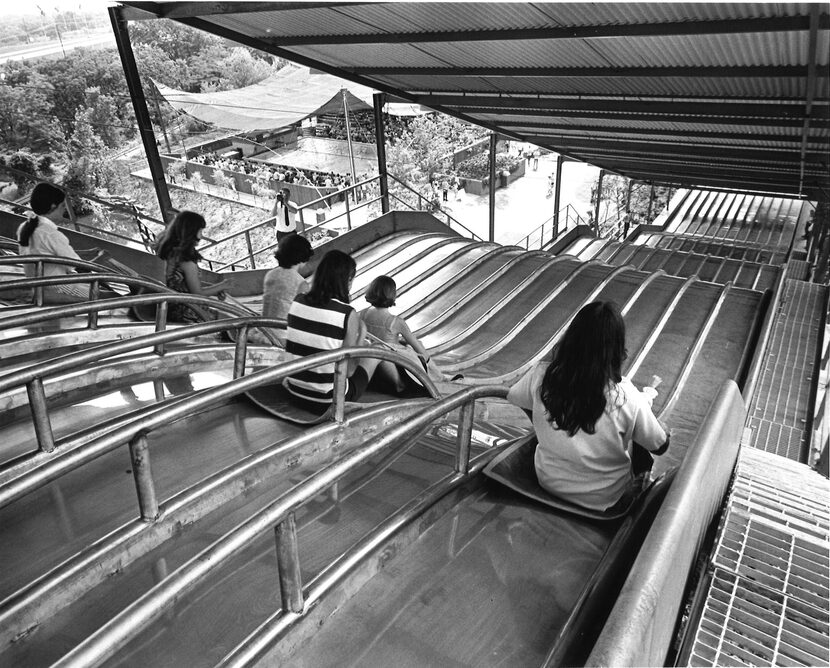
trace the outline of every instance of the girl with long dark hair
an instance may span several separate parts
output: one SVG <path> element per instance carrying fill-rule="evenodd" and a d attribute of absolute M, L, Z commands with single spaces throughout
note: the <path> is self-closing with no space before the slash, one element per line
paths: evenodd
<path fill-rule="evenodd" d="M 650 468 L 651 458 L 648 452 L 661 455 L 668 446 L 668 433 L 652 412 L 651 403 L 656 392 L 640 392 L 620 371 L 626 357 L 624 321 L 616 303 L 599 301 L 588 304 L 579 311 L 554 349 L 550 362 L 542 362 L 510 389 L 507 400 L 530 413 L 538 441 L 534 462 L 539 483 L 550 493 L 592 510 L 605 511 L 625 498 L 633 485 L 634 475 Z"/>
<path fill-rule="evenodd" d="M 307 293 L 296 296 L 289 309 L 287 320 L 286 352 L 297 358 L 325 351 L 365 344 L 366 328 L 350 303 L 350 287 L 356 272 L 356 265 L 352 257 L 337 249 L 325 254 L 315 270 L 311 288 Z M 301 406 L 322 412 L 333 402 L 335 363 L 301 372 L 285 380 L 285 387 Z M 349 359 L 346 400 L 355 400 L 363 394 L 379 362 L 377 358 Z"/>
<path fill-rule="evenodd" d="M 30 199 L 30 204 L 33 214 L 16 230 L 20 255 L 49 255 L 77 260 L 81 259 L 66 237 L 58 228 L 57 223 L 63 222 L 68 216 L 68 204 L 65 191 L 49 183 L 41 182 L 34 187 Z M 89 284 L 69 284 L 44 287 L 44 302 L 54 304 L 86 301 L 89 297 Z M 65 265 L 45 263 L 43 269 L 43 276 L 56 276 L 76 273 L 72 267 Z M 27 265 L 25 271 L 27 276 L 35 276 L 35 265 Z"/>
<path fill-rule="evenodd" d="M 209 296 L 217 296 L 222 300 L 229 283 L 223 280 L 211 285 L 203 285 L 200 278 L 198 263 L 201 257 L 196 248 L 206 226 L 206 221 L 200 214 L 190 211 L 179 211 L 158 240 L 157 255 L 166 262 L 165 281 L 168 287 L 178 292 Z M 183 304 L 170 304 L 168 318 L 173 321 L 195 321 L 200 319 L 197 313 Z"/>

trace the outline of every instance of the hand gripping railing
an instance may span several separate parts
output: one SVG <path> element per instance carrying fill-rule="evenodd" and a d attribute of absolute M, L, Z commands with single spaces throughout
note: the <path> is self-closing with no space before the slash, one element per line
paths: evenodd
<path fill-rule="evenodd" d="M 230 560 L 249 546 L 264 531 L 273 530 L 276 534 L 278 571 L 282 601 L 281 615 L 295 617 L 306 610 L 308 598 L 319 597 L 324 583 L 307 591 L 302 583 L 295 519 L 295 509 L 326 490 L 388 448 L 410 440 L 412 436 L 436 420 L 459 408 L 461 412 L 455 461 L 455 474 L 447 481 L 442 481 L 444 487 L 469 477 L 471 472 L 470 447 L 475 400 L 486 397 L 505 398 L 508 388 L 504 386 L 482 386 L 475 388 L 468 388 L 424 408 L 405 421 L 368 441 L 365 446 L 323 469 L 266 506 L 190 560 L 110 620 L 97 631 L 58 661 L 54 666 L 97 666 L 113 656 L 146 628 Z M 399 523 L 411 521 L 429 500 L 422 501 L 404 517 L 393 518 Z M 386 351 L 363 348 L 341 350 L 361 357 Z M 142 513 L 150 522 L 153 518 L 153 507 L 148 503 L 142 503 Z M 254 376 L 229 382 L 239 389 Z M 171 418 L 160 416 L 154 419 L 154 426 L 165 424 Z M 341 561 L 333 576 L 341 576 L 346 568 Z M 362 553 L 359 549 L 349 555 L 352 560 L 359 559 Z M 146 437 L 143 429 L 133 437 L 134 441 Z M 324 353 L 330 361 L 336 357 L 330 353 Z M 433 496 L 446 492 L 435 489 Z"/>
<path fill-rule="evenodd" d="M 179 338 L 236 327 L 243 328 L 250 326 L 248 322 L 228 320 L 224 322 L 204 323 L 187 328 L 187 332 L 177 331 L 163 332 L 90 349 L 5 376 L 0 378 L 0 393 L 25 384 L 29 393 L 31 408 L 40 451 L 28 457 L 33 461 L 26 467 L 22 457 L 14 463 L 21 475 L 10 476 L 0 471 L 1 478 L 7 482 L 0 487 L 0 508 L 118 447 L 127 440 L 134 438 L 137 461 L 134 471 L 139 494 L 143 517 L 152 515 L 157 504 L 151 491 L 151 474 L 146 463 L 144 432 L 261 386 L 277 383 L 286 377 L 320 365 L 335 362 L 335 388 L 333 417 L 336 422 L 343 422 L 345 415 L 345 392 L 348 359 L 362 357 L 375 357 L 404 367 L 417 377 L 434 399 L 441 395 L 420 364 L 392 351 L 373 347 L 346 348 L 314 355 L 243 376 L 246 343 L 244 334 L 239 337 L 236 346 L 235 379 L 225 384 L 199 392 L 148 416 L 135 427 L 123 427 L 72 450 L 62 457 L 49 456 L 56 448 L 43 389 L 43 375 L 71 370 L 78 366 L 136 349 L 159 345 Z"/>

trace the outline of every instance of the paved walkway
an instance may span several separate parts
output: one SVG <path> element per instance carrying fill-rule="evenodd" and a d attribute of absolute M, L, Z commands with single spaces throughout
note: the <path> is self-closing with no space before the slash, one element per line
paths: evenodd
<path fill-rule="evenodd" d="M 525 176 L 496 191 L 495 204 L 495 242 L 505 245 L 515 244 L 553 217 L 554 209 L 554 198 L 545 198 L 548 187 L 548 176 L 556 169 L 556 155 L 550 154 L 540 158 L 538 169 L 534 172 L 531 162 L 526 171 Z M 560 200 L 560 211 L 569 204 L 575 207 L 577 213 L 585 219 L 590 209 L 590 192 L 598 177 L 598 168 L 581 163 L 565 162 L 564 166 Z M 489 195 L 479 195 L 463 194 L 458 202 L 447 202 L 450 215 L 485 240 L 489 233 Z"/>

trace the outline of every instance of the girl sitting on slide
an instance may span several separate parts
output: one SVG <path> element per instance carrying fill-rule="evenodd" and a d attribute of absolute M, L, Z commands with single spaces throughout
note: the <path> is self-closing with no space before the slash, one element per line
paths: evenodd
<path fill-rule="evenodd" d="M 411 331 L 404 319 L 390 312 L 389 308 L 395 305 L 396 295 L 396 283 L 390 276 L 382 275 L 374 279 L 367 289 L 365 298 L 372 305 L 360 314 L 368 332 L 390 347 L 403 354 L 418 359 L 424 366 L 433 381 L 446 381 L 445 375 L 430 359 L 430 355 L 416 336 Z M 409 376 L 405 376 L 402 370 L 392 362 L 382 361 L 377 370 L 389 384 L 394 386 L 395 392 L 401 393 L 410 388 Z"/>

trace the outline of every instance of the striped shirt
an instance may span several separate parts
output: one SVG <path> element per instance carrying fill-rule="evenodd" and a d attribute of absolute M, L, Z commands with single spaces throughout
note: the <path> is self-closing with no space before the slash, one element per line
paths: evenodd
<path fill-rule="evenodd" d="M 354 309 L 349 304 L 333 299 L 321 306 L 312 306 L 307 303 L 307 295 L 303 294 L 297 296 L 290 306 L 287 318 L 286 351 L 293 358 L 301 358 L 321 352 L 342 348 L 346 333 L 346 325 L 349 315 Z M 300 398 L 317 403 L 328 404 L 332 402 L 334 387 L 334 376 L 335 362 L 300 372 L 286 379 L 285 386 L 290 393 Z"/>

